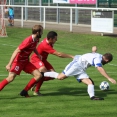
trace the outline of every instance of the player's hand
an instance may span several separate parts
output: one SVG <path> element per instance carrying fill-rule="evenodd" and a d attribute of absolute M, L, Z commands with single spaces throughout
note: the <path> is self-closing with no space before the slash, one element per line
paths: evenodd
<path fill-rule="evenodd" d="M 112 78 L 107 79 L 112 83 L 115 84 L 117 83 L 116 80 L 115 80 Z"/>
<path fill-rule="evenodd" d="M 92 51 L 94 54 L 97 50 L 97 47 L 95 46 L 92 47 Z"/>
<path fill-rule="evenodd" d="M 6 70 L 9 71 L 11 67 L 9 64 L 7 65 L 6 66 Z"/>

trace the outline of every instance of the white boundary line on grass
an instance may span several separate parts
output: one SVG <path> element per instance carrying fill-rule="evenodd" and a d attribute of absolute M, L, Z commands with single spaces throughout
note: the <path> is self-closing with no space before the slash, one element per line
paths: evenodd
<path fill-rule="evenodd" d="M 108 63 L 110 64 L 107 65 L 116 66 L 117 66 L 117 65 L 113 64 Z"/>
<path fill-rule="evenodd" d="M 17 46 L 5 44 L 1 44 L 1 45 L 6 46 L 16 47 Z"/>

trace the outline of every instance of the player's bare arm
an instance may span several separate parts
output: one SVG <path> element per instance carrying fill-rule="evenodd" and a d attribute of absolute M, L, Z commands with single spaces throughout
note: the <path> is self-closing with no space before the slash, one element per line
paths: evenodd
<path fill-rule="evenodd" d="M 13 53 L 8 64 L 6 66 L 6 70 L 9 71 L 12 63 L 14 59 L 19 52 L 20 52 L 22 51 L 18 48 L 16 48 L 16 49 Z"/>
<path fill-rule="evenodd" d="M 111 83 L 116 84 L 116 80 L 115 80 L 109 76 L 106 72 L 103 67 L 97 67 L 97 69 L 104 77 L 108 79 Z"/>
<path fill-rule="evenodd" d="M 38 53 L 37 49 L 35 47 L 34 52 L 42 61 L 42 56 Z"/>
<path fill-rule="evenodd" d="M 66 54 L 61 52 L 55 51 L 53 54 L 61 58 L 74 58 L 74 56 L 69 54 Z"/>

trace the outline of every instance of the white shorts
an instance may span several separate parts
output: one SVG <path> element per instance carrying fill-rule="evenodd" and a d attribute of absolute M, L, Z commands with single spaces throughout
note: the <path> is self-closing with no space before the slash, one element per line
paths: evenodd
<path fill-rule="evenodd" d="M 85 71 L 78 63 L 78 61 L 74 60 L 68 64 L 63 71 L 63 73 L 67 76 L 73 76 L 77 79 L 80 79 L 89 78 L 89 77 Z"/>

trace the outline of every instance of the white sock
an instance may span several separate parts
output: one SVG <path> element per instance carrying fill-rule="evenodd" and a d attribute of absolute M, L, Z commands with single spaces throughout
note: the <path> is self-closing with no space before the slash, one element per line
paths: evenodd
<path fill-rule="evenodd" d="M 90 97 L 90 98 L 94 96 L 95 96 L 94 91 L 94 86 L 95 85 L 91 84 L 89 86 L 88 84 L 88 89 L 87 90 Z"/>
<path fill-rule="evenodd" d="M 49 77 L 56 78 L 57 80 L 57 78 L 59 74 L 60 73 L 54 72 L 45 72 L 44 75 L 45 77 Z"/>

